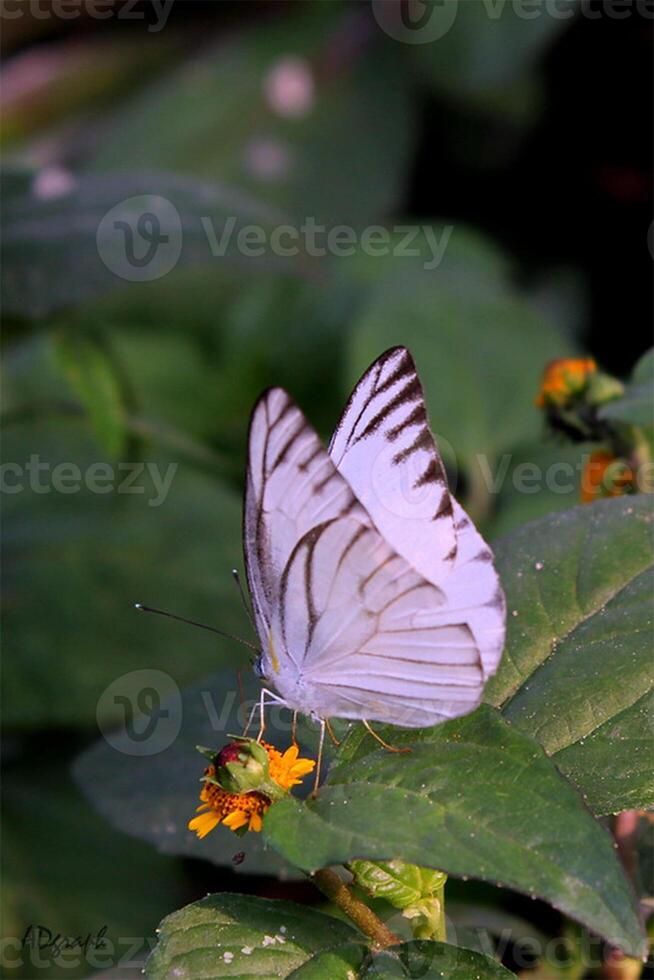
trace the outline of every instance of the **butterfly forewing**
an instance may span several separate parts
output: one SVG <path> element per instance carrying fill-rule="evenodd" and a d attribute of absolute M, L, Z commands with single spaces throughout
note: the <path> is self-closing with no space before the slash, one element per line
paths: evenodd
<path fill-rule="evenodd" d="M 428 423 L 424 394 L 412 357 L 406 349 L 400 347 L 387 351 L 366 372 L 353 391 L 330 444 L 330 455 L 381 533 L 397 551 L 430 581 L 437 583 L 449 573 L 456 555 L 456 540 L 451 501 L 444 467 Z"/>
<path fill-rule="evenodd" d="M 442 587 L 447 598 L 440 612 L 440 624 L 467 622 L 479 649 L 486 678 L 495 672 L 503 649 L 505 629 L 505 608 L 504 597 L 489 548 L 464 511 L 448 491 L 444 470 L 433 435 L 429 431 L 423 393 L 412 358 L 405 347 L 388 350 L 368 369 L 351 396 L 330 445 L 330 455 L 386 538 L 427 580 Z"/>
<path fill-rule="evenodd" d="M 457 556 L 451 573 L 442 584 L 446 597 L 446 607 L 452 620 L 465 620 L 469 626 L 479 649 L 486 679 L 496 672 L 504 646 L 506 623 L 506 601 L 499 577 L 493 563 L 492 552 L 462 507 L 453 499 L 453 511 L 457 536 Z"/>

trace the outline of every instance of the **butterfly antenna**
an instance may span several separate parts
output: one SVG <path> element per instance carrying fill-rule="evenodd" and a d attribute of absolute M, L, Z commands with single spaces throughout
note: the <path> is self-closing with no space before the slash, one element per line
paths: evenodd
<path fill-rule="evenodd" d="M 232 571 L 232 575 L 236 583 L 244 610 L 255 634 L 255 636 L 257 632 L 253 617 L 243 588 L 238 570 L 234 568 Z"/>
<path fill-rule="evenodd" d="M 253 644 L 235 635 L 201 623 L 179 616 L 175 614 L 147 606 L 141 603 L 135 603 L 135 607 L 139 612 L 151 613 L 155 614 L 206 630 L 221 636 L 238 642 L 244 645 L 258 653 L 257 647 Z"/>
<path fill-rule="evenodd" d="M 240 710 L 243 715 L 245 714 L 245 702 L 246 704 L 245 692 L 243 683 L 242 670 L 240 667 L 236 667 L 236 676 Z"/>

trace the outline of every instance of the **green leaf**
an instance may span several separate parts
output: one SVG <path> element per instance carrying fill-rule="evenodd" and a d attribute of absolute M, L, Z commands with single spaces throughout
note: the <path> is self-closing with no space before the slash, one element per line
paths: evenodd
<path fill-rule="evenodd" d="M 574 21 L 575 0 L 565 0 L 559 7 L 560 17 L 549 17 L 544 9 L 537 10 L 536 15 L 525 19 L 516 14 L 515 8 L 502 4 L 479 4 L 461 3 L 450 5 L 433 4 L 433 11 L 425 29 L 440 29 L 433 44 L 415 44 L 410 51 L 426 77 L 439 93 L 467 100 L 474 105 L 491 108 L 496 104 L 500 94 L 525 87 L 526 81 L 532 78 L 539 59 L 557 35 Z"/>
<path fill-rule="evenodd" d="M 484 527 L 485 536 L 494 540 L 517 529 L 529 521 L 576 506 L 579 502 L 581 475 L 589 454 L 597 447 L 584 444 L 568 445 L 552 441 L 544 443 L 542 439 L 501 455 L 492 465 L 490 461 L 482 461 L 482 476 L 491 493 L 494 502 L 492 515 Z"/>
<path fill-rule="evenodd" d="M 298 225 L 309 217 L 319 224 L 360 226 L 392 211 L 398 200 L 409 157 L 414 118 L 406 73 L 381 31 L 370 36 L 367 43 L 352 47 L 337 69 L 332 59 L 342 37 L 361 30 L 360 14 L 335 3 L 303 6 L 284 18 L 250 26 L 249 32 L 232 35 L 145 89 L 123 110 L 91 164 L 95 171 L 161 169 L 220 179 L 284 210 Z M 296 113 L 283 111 L 283 79 L 300 95 Z M 281 99 L 270 92 L 282 87 Z"/>
<path fill-rule="evenodd" d="M 354 980 L 361 975 L 359 970 L 365 960 L 369 959 L 370 955 L 362 944 L 341 945 L 338 949 L 321 952 L 311 956 L 308 961 L 288 975 L 295 980 L 350 980 Z"/>
<path fill-rule="evenodd" d="M 349 862 L 348 868 L 355 876 L 357 884 L 362 887 L 374 898 L 383 898 L 396 908 L 403 909 L 415 904 L 425 897 L 430 897 L 442 890 L 447 876 L 440 872 L 395 860 L 388 862 L 372 862 L 356 860 Z"/>
<path fill-rule="evenodd" d="M 229 290 L 208 270 L 188 271 L 175 282 L 151 291 L 146 308 L 141 305 L 142 296 L 114 294 L 83 313 L 83 319 L 106 324 L 123 362 L 138 365 L 138 393 L 145 415 L 170 420 L 179 428 L 217 444 L 232 457 L 234 475 L 241 483 L 246 449 L 247 422 L 255 400 L 266 386 L 281 385 L 293 395 L 316 427 L 331 430 L 342 407 L 337 387 L 341 368 L 342 340 L 350 314 L 348 298 L 328 277 L 321 285 L 269 272 L 244 287 L 237 280 Z"/>
<path fill-rule="evenodd" d="M 210 895 L 170 915 L 161 923 L 159 941 L 146 966 L 146 976 L 153 980 L 174 976 L 191 980 L 215 976 L 293 978 L 299 980 L 353 980 L 359 978 L 390 976 L 431 978 L 454 980 L 500 980 L 513 975 L 488 957 L 469 950 L 434 942 L 408 943 L 374 955 L 365 947 L 362 935 L 344 922 L 311 908 L 293 903 L 232 894 Z"/>
<path fill-rule="evenodd" d="M 634 368 L 631 380 L 627 386 L 623 396 L 602 406 L 598 412 L 599 418 L 622 421 L 636 425 L 654 426 L 654 348 L 643 355 Z"/>
<path fill-rule="evenodd" d="M 652 760 L 653 739 L 651 726 L 654 715 L 654 691 L 650 691 L 624 709 L 614 714 L 608 711 L 608 718 L 590 733 L 555 753 L 553 757 L 559 767 L 582 792 L 596 814 L 610 814 L 629 809 L 638 809 L 651 806 L 654 799 Z"/>
<path fill-rule="evenodd" d="M 634 367 L 632 375 L 632 381 L 639 383 L 649 381 L 654 381 L 654 348 L 650 348 L 645 354 L 643 354 Z"/>
<path fill-rule="evenodd" d="M 201 977 L 222 976 L 249 977 L 287 977 L 318 953 L 351 944 L 360 938 L 360 934 L 344 922 L 310 908 L 294 903 L 233 894 L 210 895 L 174 913 L 163 920 L 160 926 L 159 942 L 146 966 L 146 976 L 154 980 L 175 976 L 197 980 Z"/>
<path fill-rule="evenodd" d="M 246 254 L 239 247 L 239 231 L 254 224 L 268 233 L 285 218 L 280 213 L 229 188 L 191 178 L 161 173 L 122 173 L 114 175 L 100 174 L 75 176 L 72 189 L 55 198 L 44 198 L 17 188 L 3 197 L 2 279 L 5 315 L 40 319 L 99 294 L 125 289 L 148 292 L 148 287 L 173 274 L 179 265 L 211 265 L 216 276 L 238 268 L 254 275 L 264 267 L 300 272 L 296 258 L 278 256 L 269 249 L 263 257 Z M 149 216 L 139 231 L 139 220 Z"/>
<path fill-rule="evenodd" d="M 18 85 L 7 93 L 3 109 L 3 145 L 12 144 L 12 150 L 30 158 L 31 154 L 25 147 L 25 140 L 44 138 L 56 131 L 58 139 L 65 143 L 70 137 L 66 129 L 72 120 L 84 117 L 90 127 L 107 105 L 114 105 L 124 90 L 129 90 L 174 51 L 174 41 L 161 33 L 149 37 L 149 44 L 143 45 L 138 39 L 129 37 L 99 38 L 88 35 L 83 38 L 59 38 L 48 72 L 36 75 L 28 89 Z M 29 39 L 33 44 L 37 36 L 30 35 Z"/>
<path fill-rule="evenodd" d="M 654 425 L 654 391 L 651 382 L 640 384 L 632 384 L 628 386 L 623 396 L 602 406 L 598 413 L 599 418 L 620 421 L 636 425 L 649 426 Z"/>
<path fill-rule="evenodd" d="M 118 458 L 124 448 L 126 439 L 125 422 L 125 411 L 120 381 L 115 366 L 104 343 L 94 336 L 64 331 L 55 336 L 55 352 L 71 387 L 88 413 L 90 421 L 99 444 L 110 457 Z"/>
<path fill-rule="evenodd" d="M 338 754 L 343 761 L 335 768 L 315 801 L 284 800 L 269 811 L 263 825 L 268 838 L 286 859 L 308 870 L 358 857 L 372 860 L 395 858 L 432 867 L 457 876 L 471 876 L 493 881 L 545 900 L 630 953 L 640 955 L 643 949 L 643 935 L 631 892 L 606 831 L 592 818 L 577 794 L 533 740 L 512 727 L 490 706 L 483 706 L 471 715 L 419 732 L 396 728 L 383 730 L 395 744 L 411 746 L 410 755 L 393 755 L 381 750 L 358 727 Z"/>
<path fill-rule="evenodd" d="M 5 495 L 4 512 L 13 533 L 5 538 L 5 599 L 4 641 L 6 650 L 4 724 L 19 729 L 46 725 L 69 726 L 94 724 L 98 710 L 106 724 L 123 719 L 121 708 L 101 697 L 110 684 L 123 675 L 145 668 L 168 673 L 173 683 L 185 683 L 222 664 L 244 659 L 238 644 L 134 611 L 134 602 L 142 602 L 215 625 L 237 635 L 249 629 L 229 570 L 241 563 L 241 501 L 238 494 L 219 480 L 193 471 L 175 456 L 146 450 L 143 461 L 103 461 L 84 422 L 51 418 L 32 424 L 17 424 L 4 432 L 4 460 L 20 468 L 6 480 L 16 490 Z M 42 470 L 28 469 L 37 462 Z"/>
<path fill-rule="evenodd" d="M 647 711 L 652 685 L 651 657 L 653 556 L 652 547 L 652 498 L 645 494 L 600 501 L 532 522 L 495 544 L 496 561 L 507 597 L 508 630 L 506 647 L 498 674 L 487 685 L 487 699 L 499 707 L 513 726 L 538 739 L 564 772 L 572 778 L 596 814 L 654 805 L 654 780 L 651 773 L 652 736 Z"/>
<path fill-rule="evenodd" d="M 347 868 L 354 876 L 355 884 L 366 892 L 372 899 L 382 899 L 401 911 L 404 918 L 410 920 L 413 937 L 417 939 L 445 940 L 446 936 L 446 927 L 443 896 L 447 875 L 441 872 L 396 860 L 385 862 L 355 860 L 348 863 Z"/>
<path fill-rule="evenodd" d="M 497 980 L 506 980 L 515 976 L 493 959 L 477 952 L 438 942 L 414 941 L 384 951 L 370 958 L 359 976 L 362 980 L 377 977 L 418 978 L 422 980 Z"/>

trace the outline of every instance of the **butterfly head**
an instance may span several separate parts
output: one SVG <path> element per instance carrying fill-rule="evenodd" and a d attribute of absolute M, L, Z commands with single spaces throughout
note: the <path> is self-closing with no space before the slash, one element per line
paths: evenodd
<path fill-rule="evenodd" d="M 261 680 L 265 680 L 266 676 L 264 668 L 264 659 L 263 652 L 259 652 L 255 658 L 253 662 L 253 669 L 256 676 Z"/>

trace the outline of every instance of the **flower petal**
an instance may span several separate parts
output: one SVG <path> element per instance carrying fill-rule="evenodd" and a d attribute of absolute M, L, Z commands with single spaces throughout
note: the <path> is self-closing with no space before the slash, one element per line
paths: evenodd
<path fill-rule="evenodd" d="M 231 829 L 236 830 L 245 825 L 248 821 L 248 815 L 243 810 L 235 810 L 223 818 L 223 823 Z"/>
<path fill-rule="evenodd" d="M 220 821 L 220 816 L 212 810 L 194 818 L 188 823 L 188 829 L 196 832 L 198 838 L 201 839 L 211 832 Z"/>
<path fill-rule="evenodd" d="M 282 754 L 282 762 L 290 767 L 296 760 L 299 754 L 299 747 L 296 745 L 292 745 Z"/>
<path fill-rule="evenodd" d="M 315 760 L 305 759 L 300 759 L 289 769 L 289 775 L 298 779 L 308 774 L 314 770 L 316 764 Z"/>

